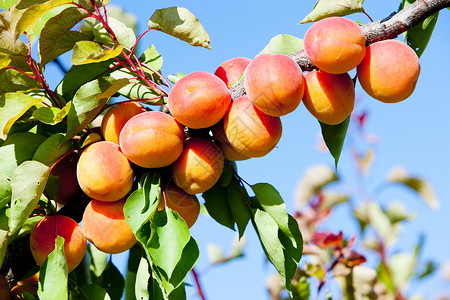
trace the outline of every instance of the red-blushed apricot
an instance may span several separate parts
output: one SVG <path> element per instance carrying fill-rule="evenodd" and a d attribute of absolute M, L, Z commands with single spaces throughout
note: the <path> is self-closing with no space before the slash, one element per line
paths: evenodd
<path fill-rule="evenodd" d="M 304 37 L 304 46 L 307 56 L 314 65 L 328 73 L 339 74 L 347 72 L 358 66 L 364 57 L 366 50 L 364 33 L 358 24 L 352 20 L 340 17 L 330 17 L 321 20 L 311 26 L 307 31 Z"/>
<path fill-rule="evenodd" d="M 6 300 L 10 299 L 11 295 L 11 292 L 9 288 L 9 285 L 7 281 L 3 275 L 0 275 L 0 299 L 4 299 Z"/>
<path fill-rule="evenodd" d="M 200 205 L 198 199 L 195 195 L 189 194 L 185 192 L 180 188 L 174 184 L 170 183 L 164 187 L 163 192 L 163 196 L 160 200 L 158 207 L 158 210 L 162 210 L 166 205 L 171 209 L 179 214 L 184 220 L 189 228 L 193 226 L 197 219 L 199 215 L 200 211 Z"/>
<path fill-rule="evenodd" d="M 126 199 L 113 202 L 106 202 L 95 200 L 91 200 L 84 212 L 82 219 L 82 227 L 89 242 L 90 242 L 99 250 L 111 254 L 121 253 L 131 248 L 137 241 L 130 227 L 124 217 L 123 209 Z"/>
<path fill-rule="evenodd" d="M 221 121 L 214 126 L 212 132 L 213 132 L 213 136 L 217 145 L 219 145 L 219 146 L 223 152 L 225 157 L 229 160 L 238 161 L 246 160 L 250 158 L 250 157 L 245 155 L 232 146 L 225 135 L 223 122 Z"/>
<path fill-rule="evenodd" d="M 184 149 L 180 157 L 176 160 L 172 166 L 172 176 L 175 184 L 189 194 L 197 194 L 209 190 L 218 180 L 222 173 L 224 165 L 224 157 L 220 148 L 211 141 L 205 138 L 197 137 L 191 137 L 185 141 Z"/>
<path fill-rule="evenodd" d="M 137 115 L 129 120 L 122 129 L 120 136 L 120 146 L 123 153 L 129 160 L 138 165 L 145 168 L 158 168 L 167 166 L 174 162 L 180 155 L 183 149 L 184 133 L 183 127 L 171 115 L 156 111 L 149 111 Z"/>
<path fill-rule="evenodd" d="M 81 227 L 72 219 L 66 216 L 60 215 L 55 216 L 46 216 L 41 219 L 32 230 L 30 238 L 30 246 L 31 252 L 37 264 L 40 265 L 45 261 L 47 257 L 55 248 L 56 240 L 57 236 L 61 236 L 65 239 L 64 246 L 64 251 L 67 262 L 68 272 L 70 272 L 76 268 L 82 260 L 85 254 L 87 245 L 86 237 Z"/>
<path fill-rule="evenodd" d="M 119 139 L 120 133 L 122 129 L 126 122 L 134 116 L 138 114 L 147 111 L 142 105 L 137 102 L 130 101 L 132 102 L 122 102 L 111 108 L 107 112 L 104 116 L 102 120 L 101 126 L 101 130 L 104 140 L 113 142 L 119 145 Z"/>
<path fill-rule="evenodd" d="M 301 102 L 303 96 L 304 90 L 303 76 L 301 68 L 290 58 L 286 55 L 282 54 L 260 54 L 249 64 L 245 72 L 244 85 L 248 97 L 259 110 L 269 115 L 277 117 L 285 115 L 295 110 Z"/>
<path fill-rule="evenodd" d="M 306 87 L 303 102 L 305 106 L 311 114 L 321 122 L 332 125 L 338 124 L 345 120 L 351 113 L 353 111 L 355 99 L 355 91 L 353 81 L 347 73 L 341 74 L 333 74 L 327 73 L 321 70 L 317 71 L 315 70 L 305 74 Z"/>
<path fill-rule="evenodd" d="M 46 193 L 56 201 L 59 205 L 65 205 L 77 196 L 80 190 L 77 178 L 77 166 L 80 155 L 76 151 L 71 151 L 66 154 L 53 164 L 51 168 L 51 174 L 45 188 Z"/>
<path fill-rule="evenodd" d="M 231 99 L 231 95 L 225 83 L 219 78 L 211 73 L 201 71 L 189 74 L 178 81 L 173 87 L 169 94 L 168 101 L 168 106 L 170 111 L 175 119 L 184 125 L 193 129 L 206 128 L 218 123 L 223 117 L 226 112 Z"/>
<path fill-rule="evenodd" d="M 420 73 L 420 65 L 418 57 L 411 47 L 401 41 L 395 40 L 384 40 L 372 44 L 367 47 L 366 56 L 357 69 L 357 73 L 358 79 L 363 89 L 372 97 L 383 102 L 390 103 L 395 103 L 406 99 L 413 93 Z"/>
<path fill-rule="evenodd" d="M 252 103 L 245 94 L 232 102 L 226 115 L 225 115 L 223 123 L 225 135 L 230 145 L 236 149 L 240 153 L 249 157 L 261 157 L 269 153 L 276 146 L 282 135 L 282 124 L 280 118 L 265 114 L 252 104 Z"/>
<path fill-rule="evenodd" d="M 132 186 L 134 178 L 134 174 L 130 162 L 120 150 L 119 145 L 112 142 L 104 141 L 100 141 L 88 146 L 82 153 L 77 165 L 77 176 L 79 185 L 85 194 L 92 198 L 103 201 L 116 201 L 126 196 Z"/>
<path fill-rule="evenodd" d="M 223 80 L 227 87 L 227 88 L 231 88 L 231 87 L 241 76 L 244 72 L 246 68 L 251 61 L 250 59 L 243 57 L 236 57 L 222 63 L 216 70 L 214 74 L 222 80 Z"/>

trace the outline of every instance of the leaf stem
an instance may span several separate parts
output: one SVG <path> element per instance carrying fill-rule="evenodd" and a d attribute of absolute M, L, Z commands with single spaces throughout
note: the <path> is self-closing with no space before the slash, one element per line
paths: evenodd
<path fill-rule="evenodd" d="M 206 300 L 203 290 L 201 286 L 199 278 L 199 274 L 196 271 L 194 267 L 191 271 L 192 274 L 194 278 L 195 283 L 197 287 L 197 292 L 200 297 L 202 300 Z"/>

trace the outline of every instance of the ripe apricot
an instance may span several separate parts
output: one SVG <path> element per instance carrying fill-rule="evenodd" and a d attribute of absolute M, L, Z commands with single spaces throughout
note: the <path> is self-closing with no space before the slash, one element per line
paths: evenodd
<path fill-rule="evenodd" d="M 92 198 L 103 201 L 115 201 L 121 199 L 128 193 L 132 186 L 134 178 L 134 174 L 130 163 L 120 150 L 118 145 L 112 142 L 106 141 L 100 141 L 88 146 L 82 153 L 77 165 L 77 176 L 79 185 L 86 195 Z"/>
<path fill-rule="evenodd" d="M 81 227 L 72 219 L 66 216 L 60 215 L 56 216 L 46 216 L 41 219 L 32 230 L 30 238 L 30 248 L 33 256 L 37 264 L 40 265 L 44 262 L 49 254 L 54 250 L 57 236 L 61 236 L 65 239 L 64 246 L 64 251 L 67 261 L 68 273 L 75 269 L 82 260 L 86 251 L 87 243 L 85 235 Z"/>
<path fill-rule="evenodd" d="M 205 138 L 197 137 L 191 137 L 185 141 L 184 149 L 180 157 L 176 160 L 172 166 L 172 175 L 175 183 L 187 193 L 190 194 L 195 194 L 202 193 L 212 187 L 218 180 L 222 174 L 224 163 L 224 157 L 220 148 L 211 141 Z"/>
<path fill-rule="evenodd" d="M 420 72 L 420 66 L 419 59 L 413 49 L 406 44 L 397 40 L 384 40 L 372 44 L 367 47 L 367 52 L 365 57 L 357 69 L 357 73 L 358 79 L 363 89 L 372 97 L 383 102 L 390 103 L 394 103 L 399 102 L 409 97 L 414 91 Z"/>
<path fill-rule="evenodd" d="M 162 210 L 166 205 L 171 209 L 179 214 L 184 220 L 189 228 L 193 226 L 197 219 L 199 215 L 200 211 L 200 205 L 198 199 L 195 195 L 189 194 L 185 192 L 180 188 L 174 184 L 170 183 L 164 187 L 163 192 L 164 197 L 160 201 L 158 206 L 158 210 Z"/>
<path fill-rule="evenodd" d="M 338 124 L 345 120 L 351 113 L 353 111 L 355 98 L 355 93 L 353 81 L 347 73 L 341 74 L 333 74 L 327 73 L 321 70 L 317 71 L 315 70 L 305 74 L 306 87 L 303 102 L 305 106 L 311 114 L 321 122 L 332 125 Z"/>
<path fill-rule="evenodd" d="M 285 115 L 295 110 L 298 106 L 302 99 L 304 91 L 303 75 L 300 67 L 290 58 L 286 55 L 282 54 L 260 54 L 249 64 L 245 72 L 244 85 L 248 97 L 259 110 L 269 115 L 277 117 Z"/>
<path fill-rule="evenodd" d="M 89 242 L 90 242 L 98 249 L 106 253 L 113 254 L 119 253 L 128 250 L 136 243 L 136 239 L 130 227 L 124 218 L 123 207 L 125 203 L 125 199 L 113 202 L 105 202 L 97 200 L 90 201 L 85 210 L 82 219 L 82 227 Z"/>
<path fill-rule="evenodd" d="M 220 147 L 223 152 L 225 157 L 229 160 L 238 161 L 246 160 L 250 158 L 250 157 L 240 152 L 232 146 L 225 135 L 223 122 L 221 121 L 212 128 L 213 136 L 217 145 Z"/>
<path fill-rule="evenodd" d="M 123 128 L 120 135 L 120 146 L 123 153 L 129 160 L 138 165 L 145 168 L 158 168 L 167 166 L 174 162 L 182 152 L 183 147 L 184 133 L 183 128 L 171 115 L 156 111 L 148 111 L 135 116 L 128 121 Z"/>
<path fill-rule="evenodd" d="M 225 114 L 231 99 L 231 95 L 225 83 L 220 78 L 210 73 L 201 71 L 192 73 L 179 80 L 173 87 L 168 98 L 168 107 L 174 118 L 181 123 L 186 126 L 194 129 L 205 128 L 209 127 L 219 122 Z"/>
<path fill-rule="evenodd" d="M 243 57 L 236 57 L 222 63 L 216 70 L 214 74 L 222 80 L 226 84 L 227 88 L 231 88 L 231 87 L 241 76 L 251 61 L 250 59 Z"/>
<path fill-rule="evenodd" d="M 345 73 L 358 66 L 364 57 L 366 50 L 364 33 L 358 24 L 352 20 L 340 17 L 330 17 L 321 20 L 311 26 L 305 34 L 303 43 L 307 56 L 314 65 L 328 73 L 337 74 Z"/>
<path fill-rule="evenodd" d="M 265 114 L 252 104 L 248 97 L 244 95 L 233 101 L 224 119 L 223 123 L 225 135 L 229 144 L 239 152 L 249 157 L 261 157 L 269 153 L 277 144 L 281 137 L 282 131 L 282 126 L 280 118 Z"/>
<path fill-rule="evenodd" d="M 130 101 L 132 102 L 122 102 L 111 108 L 107 112 L 104 116 L 102 120 L 101 126 L 101 130 L 104 140 L 113 142 L 119 145 L 119 139 L 120 133 L 122 129 L 126 122 L 134 116 L 138 114 L 147 111 L 142 105 L 137 102 Z"/>

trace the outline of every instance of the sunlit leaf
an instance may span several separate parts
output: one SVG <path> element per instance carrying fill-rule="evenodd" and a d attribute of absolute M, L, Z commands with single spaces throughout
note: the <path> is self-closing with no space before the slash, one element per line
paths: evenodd
<path fill-rule="evenodd" d="M 7 10 L 11 7 L 16 3 L 16 0 L 1 0 L 0 3 L 0 8 L 5 9 L 3 10 Z"/>
<path fill-rule="evenodd" d="M 149 265 L 147 259 L 143 257 L 141 257 L 138 268 L 136 276 L 135 287 L 135 295 L 136 299 L 139 299 L 146 300 L 150 299 L 149 290 L 149 280 L 151 280 L 151 274 L 149 270 Z"/>
<path fill-rule="evenodd" d="M 303 49 L 303 40 L 299 38 L 286 34 L 279 34 L 271 39 L 269 43 L 259 54 L 267 53 L 271 54 L 280 53 L 287 55 L 300 50 Z"/>
<path fill-rule="evenodd" d="M 113 17 L 108 17 L 108 26 L 112 29 L 119 44 L 126 48 L 130 49 L 134 45 L 136 41 L 136 37 L 135 33 L 133 29 L 128 27 L 122 22 L 118 20 Z M 94 36 L 94 41 L 106 45 L 110 47 L 115 47 L 117 46 L 109 33 L 100 22 L 97 22 L 94 26 L 93 32 Z"/>
<path fill-rule="evenodd" d="M 9 92 L 14 92 L 23 91 L 40 88 L 40 86 L 37 81 L 22 73 L 18 71 L 11 69 L 7 69 L 5 70 L 0 70 L 0 94 L 2 95 Z M 1 107 L 1 101 L 0 104 Z"/>
<path fill-rule="evenodd" d="M 297 300 L 310 299 L 310 287 L 306 277 L 302 276 L 297 282 L 291 284 L 291 289 L 293 296 L 293 300 Z"/>
<path fill-rule="evenodd" d="M 210 38 L 200 22 L 188 9 L 180 7 L 170 7 L 156 10 L 148 22 L 149 28 L 161 31 L 180 39 L 194 46 L 200 46 L 211 50 L 210 43 Z"/>
<path fill-rule="evenodd" d="M 79 65 L 92 63 L 96 63 L 109 60 L 110 59 L 116 57 L 121 54 L 123 49 L 121 45 L 114 48 L 109 49 L 105 49 L 101 47 L 101 45 L 95 42 L 91 41 L 78 41 L 73 48 L 72 61 L 73 65 Z"/>
<path fill-rule="evenodd" d="M 404 287 L 409 281 L 414 272 L 415 267 L 416 263 L 416 259 L 414 255 L 409 253 L 398 253 L 393 256 L 390 260 L 388 264 L 391 272 L 392 272 L 392 276 L 396 286 L 400 288 Z"/>
<path fill-rule="evenodd" d="M 423 179 L 417 177 L 409 176 L 405 170 L 399 167 L 397 167 L 390 171 L 388 177 L 389 181 L 395 183 L 399 183 L 405 186 L 410 188 L 419 194 L 429 207 L 433 209 L 438 209 L 440 205 L 439 201 L 435 195 L 433 190 L 431 186 L 428 182 Z"/>
<path fill-rule="evenodd" d="M 344 121 L 336 125 L 330 125 L 320 122 L 321 129 L 323 138 L 330 152 L 335 160 L 335 167 L 337 168 L 338 163 L 345 139 L 350 121 L 350 115 Z"/>
<path fill-rule="evenodd" d="M 207 251 L 208 257 L 211 263 L 213 264 L 217 264 L 223 261 L 224 259 L 224 254 L 223 249 L 214 244 L 211 243 L 207 245 Z"/>
<path fill-rule="evenodd" d="M 8 217 L 6 214 L 6 210 L 7 209 L 3 208 L 0 211 L 0 265 L 3 265 L 3 263 L 6 253 L 9 239 L 9 234 Z"/>
<path fill-rule="evenodd" d="M 2 139 L 6 139 L 8 133 L 14 123 L 30 108 L 41 101 L 40 99 L 32 97 L 23 93 L 8 93 L 0 95 L 0 130 L 1 128 L 0 137 Z"/>
<path fill-rule="evenodd" d="M 106 269 L 108 262 L 108 254 L 103 252 L 99 250 L 91 244 L 89 244 L 87 248 L 87 252 L 89 253 L 90 261 L 89 268 L 90 270 L 95 276 L 100 277 L 105 269 Z"/>
<path fill-rule="evenodd" d="M 0 70 L 4 69 L 4 68 L 8 67 L 11 61 L 11 59 L 8 55 L 0 54 Z"/>
<path fill-rule="evenodd" d="M 11 179 L 12 194 L 11 207 L 11 214 L 9 224 L 11 235 L 15 233 L 32 213 L 40 198 L 43 192 L 50 173 L 50 168 L 39 162 L 33 161 L 24 161 L 13 173 Z"/>
<path fill-rule="evenodd" d="M 315 5 L 311 13 L 306 16 L 300 23 L 301 24 L 318 21 L 325 18 L 335 16 L 343 16 L 363 11 L 363 4 L 364 0 L 319 0 Z"/>
<path fill-rule="evenodd" d="M 68 274 L 67 263 L 64 251 L 64 237 L 58 236 L 56 240 L 56 244 L 55 248 L 44 262 L 40 269 L 38 292 L 39 299 L 58 299 L 63 300 L 68 299 Z"/>
<path fill-rule="evenodd" d="M 65 136 L 60 133 L 49 136 L 45 141 L 40 144 L 33 156 L 33 160 L 38 161 L 50 167 L 54 163 L 61 157 L 72 149 L 72 146 L 70 142 L 68 142 L 61 144 Z"/>

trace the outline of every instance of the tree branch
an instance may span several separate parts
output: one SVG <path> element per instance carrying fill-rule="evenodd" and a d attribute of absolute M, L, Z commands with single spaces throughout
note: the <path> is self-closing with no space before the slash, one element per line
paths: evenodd
<path fill-rule="evenodd" d="M 393 14 L 382 20 L 366 24 L 362 26 L 362 29 L 366 38 L 366 45 L 369 45 L 375 42 L 388 39 L 392 39 L 404 32 L 410 29 L 424 20 L 428 17 L 445 8 L 450 6 L 450 0 L 418 0 L 399 12 Z M 300 50 L 289 55 L 301 68 L 304 71 L 309 71 L 316 68 L 308 59 L 304 50 Z M 229 90 L 233 100 L 245 94 L 244 82 L 242 81 Z"/>

